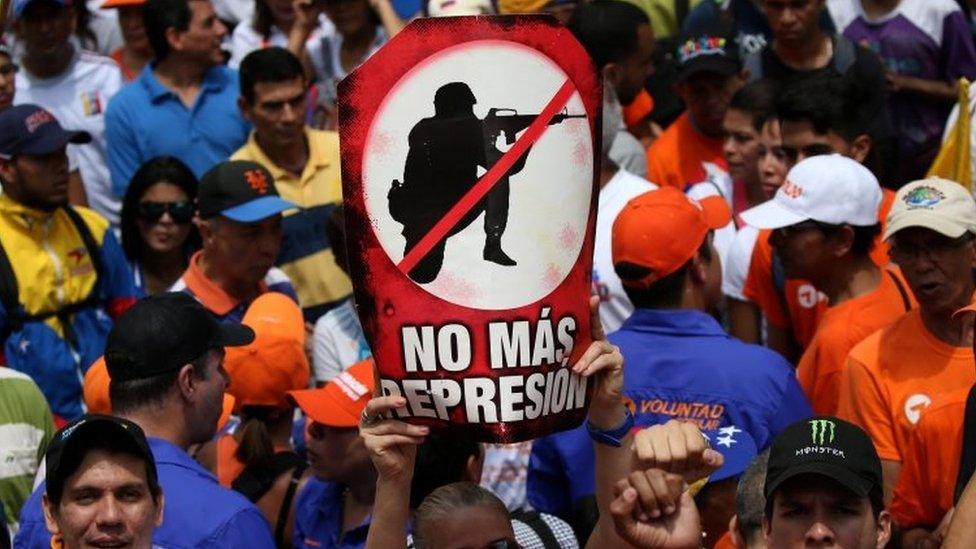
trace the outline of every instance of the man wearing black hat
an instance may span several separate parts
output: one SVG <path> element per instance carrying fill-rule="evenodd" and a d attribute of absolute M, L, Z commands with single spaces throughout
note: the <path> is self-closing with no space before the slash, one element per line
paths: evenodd
<path fill-rule="evenodd" d="M 0 199 L 0 313 L 0 333 L 6 365 L 29 375 L 39 385 L 55 414 L 69 420 L 82 414 L 80 374 L 101 355 L 112 320 L 134 302 L 133 279 L 125 257 L 107 221 L 92 210 L 68 205 L 68 163 L 65 146 L 90 140 L 88 133 L 65 131 L 51 113 L 37 106 L 24 104 L 0 112 L 0 181 L 4 190 Z"/>
<path fill-rule="evenodd" d="M 201 179 L 198 198 L 199 216 L 197 223 L 203 242 L 203 248 L 192 257 L 188 269 L 174 287 L 173 291 L 183 291 L 193 296 L 222 321 L 240 322 L 249 304 L 262 293 L 272 291 L 283 293 L 298 302 L 297 294 L 286 274 L 273 266 L 277 258 L 282 238 L 282 212 L 298 207 L 279 196 L 274 180 L 266 168 L 252 161 L 235 160 L 223 162 L 210 169 Z"/>
<path fill-rule="evenodd" d="M 104 354 L 110 381 L 109 391 L 114 413 L 140 426 L 148 434 L 148 444 L 157 465 L 160 483 L 166 494 L 163 522 L 153 535 L 153 542 L 163 547 L 272 548 L 274 544 L 268 523 L 259 510 L 240 494 L 221 487 L 216 478 L 185 453 L 189 446 L 210 440 L 214 436 L 221 409 L 222 396 L 228 381 L 222 366 L 224 347 L 246 345 L 254 339 L 254 331 L 242 324 L 219 322 L 189 295 L 176 292 L 153 296 L 139 302 L 121 317 L 109 337 Z M 21 513 L 21 530 L 16 537 L 17 547 L 46 549 L 49 545 L 40 510 L 40 497 L 36 491 Z"/>
<path fill-rule="evenodd" d="M 722 187 L 729 187 L 728 168 L 723 151 L 725 137 L 723 121 L 732 97 L 744 82 L 736 47 L 724 28 L 719 27 L 683 37 L 676 53 L 679 66 L 675 90 L 687 108 L 648 149 L 648 179 L 662 186 L 672 186 L 684 191 L 688 186 L 707 180 Z"/>
<path fill-rule="evenodd" d="M 163 493 L 158 481 L 156 465 L 142 429 L 130 421 L 108 416 L 88 415 L 67 425 L 55 434 L 46 452 L 46 489 L 43 496 L 44 516 L 48 529 L 64 549 L 87 547 L 130 547 L 134 549 L 151 548 L 153 528 L 163 523 Z"/>

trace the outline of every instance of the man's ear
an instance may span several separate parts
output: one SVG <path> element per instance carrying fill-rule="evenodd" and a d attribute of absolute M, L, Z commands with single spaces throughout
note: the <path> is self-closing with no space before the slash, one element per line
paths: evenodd
<path fill-rule="evenodd" d="M 14 171 L 15 169 L 13 159 L 0 159 L 0 182 L 7 183 L 14 181 L 15 177 Z"/>
<path fill-rule="evenodd" d="M 892 518 L 890 514 L 887 510 L 883 510 L 878 516 L 877 535 L 877 549 L 882 549 L 886 547 L 891 538 L 892 526 Z"/>
<path fill-rule="evenodd" d="M 163 32 L 171 51 L 182 51 L 182 43 L 184 32 L 174 27 L 169 27 Z"/>
<path fill-rule="evenodd" d="M 768 542 L 770 538 L 771 534 L 771 522 L 769 518 L 764 514 L 762 521 L 762 532 L 765 540 Z"/>
<path fill-rule="evenodd" d="M 42 494 L 42 504 L 46 528 L 53 535 L 60 534 L 60 529 L 56 520 L 56 514 L 53 503 L 48 497 L 47 493 Z"/>
<path fill-rule="evenodd" d="M 609 83 L 616 90 L 617 86 L 622 78 L 622 70 L 618 64 L 614 63 L 607 63 L 601 70 L 601 74 L 604 80 Z"/>
<path fill-rule="evenodd" d="M 688 273 L 694 283 L 698 285 L 703 285 L 707 278 L 707 271 L 708 263 L 697 250 L 693 258 Z"/>
<path fill-rule="evenodd" d="M 187 363 L 179 371 L 177 377 L 177 385 L 183 399 L 188 400 L 194 399 L 198 390 L 198 381 L 194 372 L 194 365 Z"/>
<path fill-rule="evenodd" d="M 841 257 L 850 252 L 853 246 L 855 233 L 853 228 L 849 225 L 844 225 L 838 230 L 833 232 L 830 239 L 831 243 L 831 251 L 834 257 Z"/>
<path fill-rule="evenodd" d="M 850 146 L 852 158 L 860 163 L 864 162 L 871 152 L 873 145 L 872 138 L 866 134 L 860 134 L 852 141 Z"/>
<path fill-rule="evenodd" d="M 466 463 L 464 472 L 466 476 L 465 480 L 478 484 L 481 482 L 484 463 L 484 450 L 483 446 L 479 444 L 478 447 L 478 453 L 470 456 L 469 457 Z"/>
<path fill-rule="evenodd" d="M 744 538 L 738 527 L 738 520 L 737 515 L 733 514 L 729 521 L 729 525 L 728 527 L 732 544 L 738 549 L 745 549 L 746 546 Z"/>
<path fill-rule="evenodd" d="M 238 108 L 241 113 L 242 117 L 249 122 L 253 123 L 250 116 L 250 111 L 252 107 L 245 97 L 243 95 L 238 97 L 237 102 Z"/>
<path fill-rule="evenodd" d="M 157 528 L 163 523 L 164 515 L 165 495 L 160 486 L 160 492 L 156 500 L 156 507 L 154 520 L 154 524 Z"/>

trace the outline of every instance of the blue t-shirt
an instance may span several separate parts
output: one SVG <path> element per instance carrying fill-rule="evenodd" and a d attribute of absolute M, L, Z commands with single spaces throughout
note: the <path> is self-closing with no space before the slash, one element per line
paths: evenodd
<path fill-rule="evenodd" d="M 185 163 L 198 178 L 212 166 L 228 158 L 246 142 L 250 126 L 242 117 L 237 106 L 239 91 L 238 72 L 223 66 L 213 67 L 205 73 L 199 94 L 192 108 L 187 108 L 175 93 L 161 84 L 154 74 L 152 65 L 148 65 L 133 82 L 121 89 L 111 100 L 105 113 L 105 128 L 108 162 L 111 174 L 112 192 L 118 197 L 123 197 L 133 175 L 142 164 L 156 156 L 171 155 Z"/>
<path fill-rule="evenodd" d="M 367 516 L 362 524 L 346 532 L 342 532 L 345 486 L 338 483 L 322 481 L 312 477 L 297 495 L 295 501 L 295 522 L 292 540 L 294 549 L 361 549 L 365 547 L 371 516 Z"/>
<path fill-rule="evenodd" d="M 636 427 L 645 427 L 677 419 L 695 422 L 704 431 L 733 425 L 748 432 L 760 450 L 769 446 L 776 435 L 791 423 L 812 416 L 811 407 L 796 379 L 792 366 L 781 356 L 766 348 L 745 343 L 728 335 L 712 317 L 700 311 L 638 309 L 608 340 L 620 348 L 625 361 L 624 394 L 633 404 Z M 534 445 L 528 477 L 529 502 L 539 511 L 564 517 L 567 507 L 584 495 L 581 488 L 592 490 L 594 481 L 592 446 L 585 427 L 539 439 Z"/>
<path fill-rule="evenodd" d="M 164 549 L 216 548 L 236 548 L 273 549 L 275 545 L 268 522 L 258 509 L 241 494 L 221 487 L 215 477 L 203 468 L 179 447 L 159 438 L 148 438 L 149 446 L 156 462 L 159 482 L 164 494 L 163 523 L 153 532 L 153 544 Z M 45 525 L 41 503 L 45 485 L 42 484 L 24 505 L 20 517 L 20 530 L 13 541 L 16 549 L 50 549 L 50 535 Z"/>

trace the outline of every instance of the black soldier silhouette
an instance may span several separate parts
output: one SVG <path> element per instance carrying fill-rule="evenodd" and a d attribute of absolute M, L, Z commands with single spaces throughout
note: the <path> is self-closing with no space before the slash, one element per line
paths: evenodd
<path fill-rule="evenodd" d="M 451 82 L 440 87 L 434 94 L 435 115 L 418 121 L 408 136 L 409 149 L 405 165 L 403 183 L 394 180 L 388 196 L 391 217 L 403 225 L 406 256 L 433 227 L 478 181 L 478 167 L 488 170 L 506 153 L 496 147 L 496 139 L 503 133 L 509 146 L 515 142 L 516 134 L 526 129 L 538 115 L 520 115 L 509 109 L 490 109 L 485 119 L 478 118 L 472 108 L 477 101 L 469 86 L 462 82 Z M 447 240 L 470 225 L 483 211 L 485 238 L 483 259 L 504 266 L 514 266 L 517 262 L 503 251 L 501 240 L 507 226 L 510 188 L 509 178 L 524 169 L 530 146 L 519 157 L 480 202 L 471 209 L 407 274 L 417 283 L 429 283 L 436 278 L 442 266 Z M 570 115 L 563 113 L 554 116 L 549 124 L 559 123 L 568 118 L 585 118 L 585 115 Z"/>

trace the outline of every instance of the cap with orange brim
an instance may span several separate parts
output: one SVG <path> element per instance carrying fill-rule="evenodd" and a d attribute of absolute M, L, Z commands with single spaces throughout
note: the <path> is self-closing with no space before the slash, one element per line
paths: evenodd
<path fill-rule="evenodd" d="M 108 9 L 124 7 L 135 6 L 140 6 L 145 4 L 147 0 L 107 0 L 102 4 L 101 9 Z"/>
<path fill-rule="evenodd" d="M 343 428 L 353 428 L 359 425 L 362 413 L 373 394 L 375 387 L 373 359 L 367 359 L 356 364 L 318 389 L 289 391 L 288 394 L 311 421 L 332 427 Z"/>
<path fill-rule="evenodd" d="M 612 258 L 615 268 L 622 264 L 629 264 L 647 269 L 649 273 L 639 278 L 621 278 L 622 284 L 628 287 L 645 288 L 676 271 L 692 258 L 705 240 L 709 231 L 725 227 L 731 220 L 731 211 L 725 199 L 718 196 L 709 196 L 696 201 L 673 187 L 666 187 L 642 194 L 629 201 L 618 215 L 612 227 Z"/>
<path fill-rule="evenodd" d="M 288 406 L 286 396 L 288 391 L 304 389 L 309 385 L 310 369 L 304 346 L 306 337 L 305 325 L 301 310 L 292 299 L 282 293 L 268 292 L 258 297 L 249 307 L 241 321 L 255 332 L 255 340 L 246 346 L 226 348 L 224 367 L 230 378 L 229 392 L 235 396 L 238 409 L 244 406 L 265 406 L 281 408 Z"/>
<path fill-rule="evenodd" d="M 88 413 L 112 415 L 112 409 L 109 389 L 110 379 L 104 357 L 100 357 L 90 366 L 83 379 L 83 399 Z M 234 408 L 234 397 L 228 393 L 223 393 L 222 410 L 217 423 L 217 431 L 222 430 L 229 420 Z"/>

